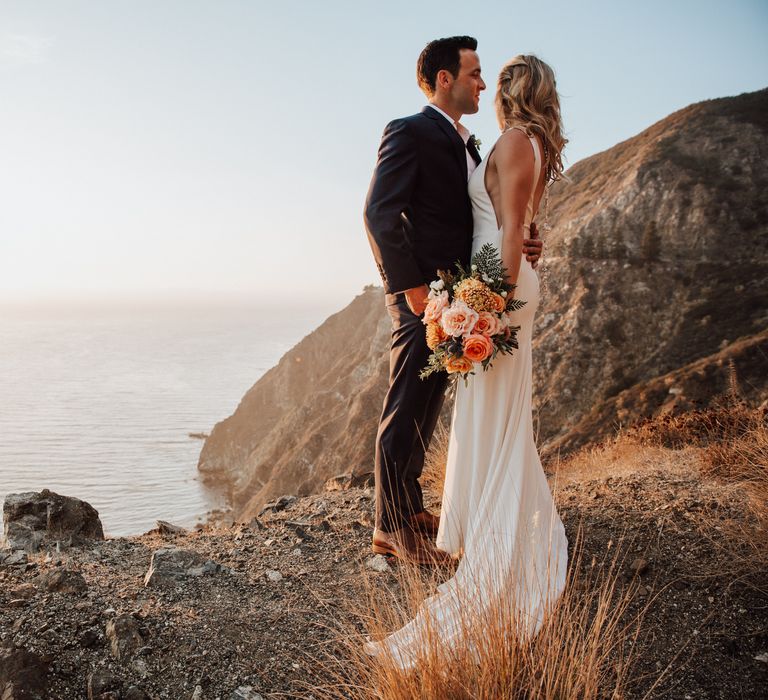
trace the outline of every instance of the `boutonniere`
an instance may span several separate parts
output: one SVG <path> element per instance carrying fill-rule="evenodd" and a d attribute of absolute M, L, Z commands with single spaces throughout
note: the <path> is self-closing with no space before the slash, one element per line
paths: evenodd
<path fill-rule="evenodd" d="M 475 148 L 479 151 L 480 148 L 483 142 L 479 139 L 473 134 L 471 134 L 469 138 L 469 140 Z"/>

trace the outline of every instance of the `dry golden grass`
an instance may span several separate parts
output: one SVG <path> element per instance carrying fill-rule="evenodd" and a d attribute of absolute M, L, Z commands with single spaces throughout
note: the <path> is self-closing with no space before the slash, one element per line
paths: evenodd
<path fill-rule="evenodd" d="M 750 407 L 739 398 L 734 374 L 731 391 L 714 402 L 710 407 L 676 415 L 668 414 L 646 420 L 597 445 L 585 447 L 563 460 L 548 465 L 557 472 L 561 484 L 639 472 L 649 468 L 667 473 L 698 473 L 709 495 L 707 504 L 690 522 L 695 524 L 700 534 L 714 549 L 728 555 L 728 571 L 709 571 L 707 563 L 702 563 L 702 575 L 728 578 L 728 585 L 742 584 L 768 593 L 764 573 L 768 568 L 768 427 L 765 408 Z M 740 512 L 733 513 L 734 502 Z"/>
<path fill-rule="evenodd" d="M 428 624 L 419 646 L 414 670 L 402 670 L 394 657 L 387 652 L 372 658 L 362 649 L 366 639 L 381 640 L 413 619 L 425 601 L 452 572 L 428 570 L 401 565 L 395 569 L 396 584 L 388 584 L 371 571 L 363 570 L 358 608 L 346 609 L 333 654 L 314 663 L 324 671 L 326 682 L 318 687 L 316 678 L 313 695 L 320 691 L 322 698 L 350 698 L 356 700 L 441 700 L 498 699 L 623 698 L 629 678 L 632 660 L 624 652 L 639 633 L 641 615 L 630 616 L 627 611 L 638 582 L 628 582 L 619 574 L 623 557 L 617 547 L 604 561 L 582 560 L 582 538 L 579 530 L 573 543 L 565 588 L 536 635 L 530 639 L 511 594 L 500 597 L 480 611 L 463 615 L 457 642 L 448 646 L 433 625 Z M 440 426 L 433 437 L 421 481 L 424 488 L 434 499 L 442 493 L 448 441 L 448 429 Z M 461 602 L 461 610 L 472 610 L 469 599 Z"/>
<path fill-rule="evenodd" d="M 428 625 L 419 647 L 415 669 L 405 672 L 387 651 L 373 659 L 362 650 L 366 638 L 379 639 L 408 623 L 441 581 L 439 574 L 401 565 L 396 572 L 397 584 L 391 587 L 379 582 L 374 574 L 364 573 L 362 605 L 352 613 L 356 624 L 347 626 L 339 637 L 340 655 L 337 647 L 332 658 L 319 660 L 319 664 L 327 673 L 327 682 L 313 687 L 324 698 L 350 698 L 356 700 L 422 700 L 518 699 L 623 698 L 629 679 L 632 659 L 624 653 L 628 640 L 636 638 L 640 629 L 640 616 L 633 617 L 629 623 L 623 622 L 636 584 L 624 584 L 619 572 L 622 556 L 617 552 L 603 562 L 582 561 L 579 535 L 564 591 L 534 638 L 527 635 L 514 602 L 506 595 L 481 611 L 462 618 L 458 640 L 449 646 L 436 630 Z"/>
<path fill-rule="evenodd" d="M 447 457 L 449 430 L 443 423 L 439 423 L 432 437 L 429 449 L 426 453 L 424 467 L 420 481 L 425 491 L 438 498 L 442 495 L 444 482 Z"/>
<path fill-rule="evenodd" d="M 739 398 L 735 388 L 708 408 L 677 415 L 667 415 L 646 421 L 628 431 L 626 438 L 631 442 L 647 447 L 661 446 L 677 449 L 689 446 L 695 446 L 701 448 L 700 469 L 703 476 L 716 479 L 726 483 L 738 484 L 748 492 L 757 517 L 763 520 L 768 519 L 768 414 L 765 408 L 751 407 Z"/>
<path fill-rule="evenodd" d="M 624 554 L 633 548 L 618 546 L 600 562 L 586 555 L 580 528 L 571 552 L 565 589 L 534 638 L 527 637 L 513 600 L 508 596 L 463 619 L 455 644 L 447 644 L 434 627 L 426 626 L 414 669 L 405 672 L 388 652 L 370 658 L 363 649 L 366 639 L 380 640 L 409 622 L 449 574 L 400 565 L 395 571 L 396 581 L 363 570 L 358 608 L 345 608 L 331 655 L 315 661 L 324 674 L 313 683 L 313 697 L 361 700 L 469 700 L 474 698 L 516 700 L 623 698 L 630 694 L 634 659 L 631 653 L 640 637 L 642 620 L 652 601 L 633 614 L 630 606 L 639 581 L 623 579 Z M 738 400 L 735 391 L 710 409 L 649 420 L 610 439 L 549 465 L 560 483 L 578 483 L 611 476 L 657 471 L 701 474 L 712 494 L 732 492 L 735 487 L 748 490 L 756 516 L 748 527 L 730 531 L 719 515 L 711 514 L 710 535 L 706 535 L 708 513 L 700 513 L 702 536 L 730 550 L 731 581 L 755 582 L 755 572 L 765 572 L 768 561 L 766 542 L 768 498 L 768 433 L 764 411 L 748 407 Z M 422 484 L 434 499 L 442 493 L 449 432 L 443 427 L 437 429 L 425 462 Z M 645 694 L 647 698 L 680 660 L 677 654 Z"/>

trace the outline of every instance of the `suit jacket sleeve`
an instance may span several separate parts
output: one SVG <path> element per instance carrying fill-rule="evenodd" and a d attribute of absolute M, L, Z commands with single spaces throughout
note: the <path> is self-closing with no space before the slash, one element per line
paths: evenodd
<path fill-rule="evenodd" d="M 380 145 L 377 162 L 367 196 L 364 217 L 368 237 L 386 292 L 393 293 L 422 285 L 424 279 L 413 253 L 406 229 L 408 211 L 418 175 L 416 144 L 407 122 L 403 120 L 395 120 L 386 126 Z"/>

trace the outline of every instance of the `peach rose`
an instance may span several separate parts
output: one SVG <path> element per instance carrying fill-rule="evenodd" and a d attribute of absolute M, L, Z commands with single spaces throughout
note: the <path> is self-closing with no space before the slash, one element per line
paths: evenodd
<path fill-rule="evenodd" d="M 467 336 L 464 340 L 464 356 L 474 362 L 481 362 L 490 356 L 493 352 L 494 347 L 493 344 L 487 336 L 480 334 L 474 334 Z"/>
<path fill-rule="evenodd" d="M 441 318 L 443 330 L 449 335 L 456 337 L 469 334 L 472 330 L 479 317 L 478 313 L 470 308 L 467 304 L 459 300 L 455 300 L 449 307 L 443 310 Z"/>
<path fill-rule="evenodd" d="M 448 373 L 466 373 L 473 369 L 473 362 L 465 356 L 463 356 L 458 358 L 452 357 L 447 358 L 445 362 L 445 368 Z"/>
<path fill-rule="evenodd" d="M 473 329 L 473 333 L 478 333 L 490 337 L 499 333 L 503 330 L 504 325 L 500 319 L 496 315 L 489 312 L 480 312 L 478 321 L 476 323 Z"/>
<path fill-rule="evenodd" d="M 494 293 L 493 295 L 494 311 L 500 313 L 505 311 L 506 307 L 506 302 L 505 298 L 498 294 Z"/>
<path fill-rule="evenodd" d="M 438 321 L 440 318 L 444 309 L 448 306 L 449 300 L 449 296 L 447 291 L 443 291 L 435 294 L 430 293 L 430 299 L 425 309 L 423 322 L 426 323 Z"/>

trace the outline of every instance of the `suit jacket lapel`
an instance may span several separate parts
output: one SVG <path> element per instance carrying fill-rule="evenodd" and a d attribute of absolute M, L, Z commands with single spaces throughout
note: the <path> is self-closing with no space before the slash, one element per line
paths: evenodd
<path fill-rule="evenodd" d="M 468 173 L 466 157 L 466 148 L 463 140 L 455 128 L 445 117 L 429 106 L 425 106 L 422 110 L 423 114 L 436 122 L 438 126 L 443 132 L 450 142 L 457 160 L 458 166 L 465 182 L 468 178 Z"/>

